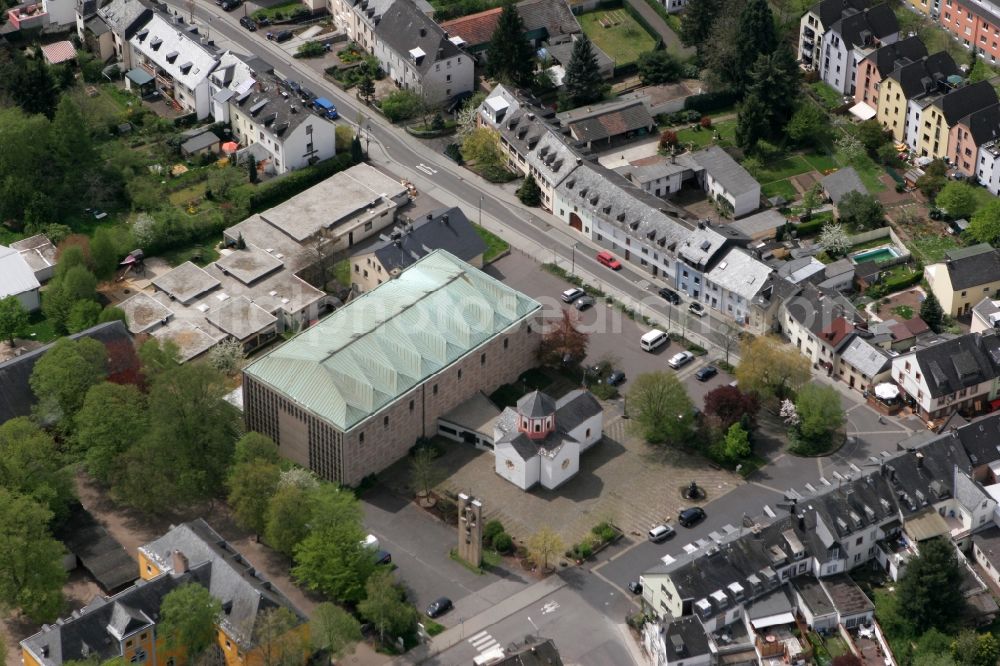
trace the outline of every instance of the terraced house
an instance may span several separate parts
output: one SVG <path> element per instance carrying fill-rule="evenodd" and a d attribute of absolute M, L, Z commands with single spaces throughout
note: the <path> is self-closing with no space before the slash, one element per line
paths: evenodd
<path fill-rule="evenodd" d="M 171 666 L 185 656 L 183 649 L 168 648 L 166 638 L 159 631 L 160 607 L 167 594 L 185 585 L 192 584 L 204 586 L 223 607 L 216 623 L 216 641 L 228 666 L 260 666 L 267 662 L 262 653 L 259 623 L 271 609 L 287 608 L 297 620 L 279 651 L 298 662 L 304 661 L 303 645 L 308 634 L 306 619 L 284 596 L 201 518 L 173 528 L 158 539 L 139 548 L 138 562 L 140 581 L 114 596 L 96 598 L 80 610 L 51 625 L 43 625 L 42 630 L 20 642 L 24 666 L 58 666 L 65 663 L 92 660 L 102 663 L 119 657 L 126 663 L 146 663 L 152 666 Z M 276 657 L 275 645 L 268 645 L 271 660 Z"/>
<path fill-rule="evenodd" d="M 959 70 L 953 58 L 946 51 L 941 51 L 913 62 L 901 64 L 880 82 L 878 93 L 877 119 L 891 133 L 896 142 L 903 142 L 907 140 L 908 115 L 907 110 L 910 102 L 933 94 L 942 86 L 948 85 L 948 78 L 959 76 Z"/>

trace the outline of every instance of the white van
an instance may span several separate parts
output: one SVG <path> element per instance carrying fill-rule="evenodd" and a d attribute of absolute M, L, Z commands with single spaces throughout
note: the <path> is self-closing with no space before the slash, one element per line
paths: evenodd
<path fill-rule="evenodd" d="M 653 329 L 642 336 L 640 340 L 640 347 L 646 351 L 651 352 L 665 344 L 669 341 L 668 335 L 664 332 L 657 329 Z"/>

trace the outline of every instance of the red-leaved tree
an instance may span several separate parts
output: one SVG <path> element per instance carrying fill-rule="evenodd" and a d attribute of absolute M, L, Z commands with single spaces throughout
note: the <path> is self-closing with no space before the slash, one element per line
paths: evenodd
<path fill-rule="evenodd" d="M 542 364 L 557 366 L 563 363 L 576 364 L 581 362 L 585 358 L 589 335 L 578 330 L 576 325 L 577 321 L 576 314 L 564 309 L 561 318 L 545 333 L 539 346 L 539 359 Z"/>
<path fill-rule="evenodd" d="M 741 421 L 744 415 L 748 415 L 752 422 L 756 415 L 760 406 L 756 397 L 751 394 L 745 393 L 733 386 L 726 385 L 717 388 L 706 394 L 704 401 L 704 411 L 707 416 L 715 420 L 723 431 L 727 430 L 733 424 Z"/>

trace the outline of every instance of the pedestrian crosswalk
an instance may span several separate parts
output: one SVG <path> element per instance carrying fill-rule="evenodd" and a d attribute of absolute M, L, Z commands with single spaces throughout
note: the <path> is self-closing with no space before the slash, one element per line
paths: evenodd
<path fill-rule="evenodd" d="M 477 653 L 481 653 L 486 652 L 498 646 L 499 645 L 498 641 L 491 636 L 485 629 L 466 640 L 476 649 Z"/>

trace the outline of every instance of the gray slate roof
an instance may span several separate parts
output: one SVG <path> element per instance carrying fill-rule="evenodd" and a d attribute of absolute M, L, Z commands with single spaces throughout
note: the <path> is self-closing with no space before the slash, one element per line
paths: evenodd
<path fill-rule="evenodd" d="M 891 364 L 891 358 L 884 350 L 871 344 L 865 339 L 856 335 L 841 355 L 842 361 L 850 365 L 870 379 L 888 368 Z"/>
<path fill-rule="evenodd" d="M 69 551 L 79 559 L 80 563 L 97 582 L 104 592 L 113 593 L 134 582 L 140 576 L 135 558 L 128 553 L 121 544 L 112 537 L 102 525 L 97 522 L 89 511 L 78 504 L 73 508 L 69 517 L 64 526 L 56 535 L 66 546 Z"/>
<path fill-rule="evenodd" d="M 396 227 L 387 238 L 363 253 L 373 252 L 383 267 L 389 271 L 396 269 L 401 270 L 414 263 L 432 250 L 444 249 L 465 262 L 485 253 L 486 243 L 459 207 L 437 209 L 423 217 L 414 220 L 413 224 Z"/>
<path fill-rule="evenodd" d="M 849 192 L 856 191 L 864 194 L 868 194 L 868 190 L 861 180 L 856 170 L 852 167 L 844 167 L 831 174 L 824 177 L 821 181 L 823 189 L 827 193 L 834 204 L 838 204 Z"/>
<path fill-rule="evenodd" d="M 743 167 L 724 150 L 717 146 L 710 146 L 691 154 L 687 157 L 703 168 L 731 194 L 735 196 L 752 192 L 759 191 L 760 185 Z"/>
<path fill-rule="evenodd" d="M 1000 280 L 1000 251 L 993 249 L 955 259 L 947 260 L 946 265 L 953 290 L 963 290 Z"/>
<path fill-rule="evenodd" d="M 0 363 L 0 424 L 17 416 L 29 416 L 36 401 L 29 382 L 35 363 L 53 345 L 49 344 L 19 356 Z M 74 340 L 84 337 L 92 338 L 106 344 L 119 342 L 132 345 L 132 340 L 124 323 L 116 320 L 98 325 L 69 337 Z"/>
<path fill-rule="evenodd" d="M 395 0 L 382 14 L 375 31 L 379 37 L 403 58 L 414 64 L 415 69 L 422 74 L 426 72 L 439 62 L 460 55 L 462 51 L 449 40 L 443 29 L 430 18 L 420 11 L 411 0 Z M 419 64 L 414 63 L 409 52 L 416 48 L 421 49 L 425 55 Z"/>
<path fill-rule="evenodd" d="M 963 335 L 953 339 L 940 342 L 914 352 L 915 361 L 923 371 L 930 395 L 935 398 L 953 393 L 996 377 L 1000 375 L 1000 340 L 994 335 L 981 335 L 977 333 Z"/>
<path fill-rule="evenodd" d="M 517 410 L 520 415 L 532 418 L 541 418 L 555 413 L 556 409 L 556 403 L 551 397 L 540 391 L 536 390 L 527 394 L 517 401 Z"/>

